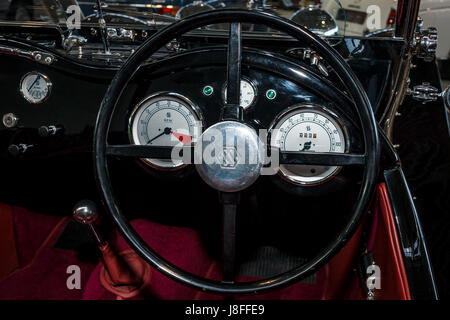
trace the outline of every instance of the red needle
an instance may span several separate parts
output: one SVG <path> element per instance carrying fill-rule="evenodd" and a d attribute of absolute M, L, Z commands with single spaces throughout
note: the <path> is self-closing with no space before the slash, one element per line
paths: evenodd
<path fill-rule="evenodd" d="M 192 141 L 192 137 L 188 135 L 179 133 L 172 131 L 169 132 L 176 137 L 179 141 L 185 144 L 188 144 Z"/>

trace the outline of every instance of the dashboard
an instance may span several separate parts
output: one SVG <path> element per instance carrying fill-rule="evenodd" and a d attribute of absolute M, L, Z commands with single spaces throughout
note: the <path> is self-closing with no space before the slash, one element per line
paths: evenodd
<path fill-rule="evenodd" d="M 29 42 L 10 39 L 0 39 L 0 46 L 31 52 L 44 53 L 42 61 L 11 54 L 2 54 L 0 74 L 3 124 L 0 130 L 0 160 L 7 169 L 3 176 L 9 182 L 9 188 L 2 188 L 2 196 L 6 201 L 58 214 L 62 208 L 69 211 L 75 200 L 87 198 L 97 199 L 96 183 L 93 177 L 91 152 L 93 131 L 99 106 L 118 66 L 86 63 Z M 362 152 L 360 132 L 355 111 L 337 77 L 332 73 L 326 76 L 314 65 L 299 58 L 297 51 L 298 43 L 280 41 L 276 43 L 244 39 L 241 91 L 245 122 L 257 131 L 264 130 L 268 133 L 268 143 L 287 151 L 294 150 L 345 152 Z M 195 142 L 200 132 L 217 122 L 226 97 L 226 49 L 221 43 L 222 39 L 208 39 L 208 47 L 204 47 L 205 38 L 187 37 L 183 42 L 186 49 L 180 52 L 168 52 L 165 59 L 150 61 L 142 67 L 129 84 L 117 105 L 108 139 L 110 143 L 169 145 L 181 142 Z M 155 159 L 112 159 L 110 164 L 123 206 L 136 215 L 148 215 L 146 198 L 151 194 L 171 205 L 170 215 L 152 209 L 151 215 L 154 219 L 174 223 L 192 223 L 193 216 L 189 219 L 182 214 L 186 205 L 202 194 L 206 205 L 196 213 L 201 220 L 210 219 L 208 211 L 217 206 L 216 193 L 205 186 L 191 165 Z M 317 202 L 317 196 L 329 199 L 346 197 L 352 192 L 347 189 L 358 177 L 359 169 L 351 167 L 286 166 L 274 175 L 261 177 L 249 193 L 241 208 L 247 212 L 261 212 L 274 224 L 272 213 L 286 210 L 286 218 L 292 219 L 288 203 L 298 200 L 298 196 L 316 196 L 309 199 L 304 197 L 304 210 L 311 210 L 320 203 L 323 212 L 314 218 L 332 221 L 347 209 L 334 207 L 333 202 Z M 390 84 L 389 79 L 401 42 L 364 39 L 357 54 L 353 44 L 343 42 L 335 48 L 344 55 L 366 88 L 374 109 L 382 111 Z M 175 186 L 180 189 L 175 203 L 169 191 Z M 49 55 L 55 58 L 48 65 L 45 60 Z M 257 209 L 251 199 L 258 197 Z"/>
<path fill-rule="evenodd" d="M 85 62 L 27 41 L 2 38 L 0 48 L 14 48 L 16 53 L 30 52 L 34 54 L 26 56 L 0 50 L 1 90 L 3 102 L 0 107 L 3 122 L 0 131 L 0 159 L 8 187 L 1 187 L 0 200 L 51 214 L 60 215 L 70 211 L 75 202 L 81 199 L 99 200 L 92 165 L 92 138 L 98 110 L 106 90 L 117 70 L 117 66 Z M 244 108 L 244 121 L 258 132 L 266 132 L 268 144 L 287 151 L 293 150 L 360 153 L 363 149 L 360 130 L 354 108 L 338 76 L 303 59 L 304 50 L 296 43 L 281 41 L 245 40 L 242 59 L 241 102 Z M 117 103 L 108 138 L 110 144 L 147 144 L 170 146 L 179 143 L 195 143 L 201 132 L 217 122 L 226 98 L 226 48 L 221 39 L 188 37 L 182 40 L 184 50 L 165 53 L 164 59 L 150 60 L 139 69 L 130 82 Z M 243 193 L 239 210 L 240 228 L 267 243 L 277 242 L 296 250 L 295 242 L 313 240 L 320 246 L 333 236 L 350 210 L 351 200 L 356 194 L 362 168 L 357 166 L 336 167 L 283 165 L 276 174 L 263 176 Z M 108 162 L 118 201 L 130 217 L 145 217 L 157 222 L 193 227 L 207 235 L 211 235 L 210 225 L 220 225 L 218 216 L 210 213 L 220 211 L 216 192 L 204 183 L 192 165 L 170 160 L 121 158 L 111 157 Z M 366 88 L 374 110 L 381 114 L 391 86 L 390 79 L 402 42 L 364 39 L 355 52 L 355 43 L 342 42 L 335 47 L 347 60 Z M 327 222 L 318 234 L 314 226 L 323 221 Z M 246 229 L 256 221 L 257 229 Z M 40 60 L 36 61 L 36 54 L 41 54 Z M 158 199 L 158 204 L 148 199 Z"/>
<path fill-rule="evenodd" d="M 259 133 L 267 136 L 267 145 L 285 151 L 338 152 L 360 152 L 362 147 L 359 127 L 355 122 L 356 116 L 348 97 L 330 82 L 325 81 L 306 67 L 300 67 L 289 59 L 266 52 L 248 50 L 244 50 L 241 86 L 241 103 L 244 108 L 244 121 Z M 129 85 L 118 104 L 111 125 L 110 143 L 164 146 L 174 146 L 178 144 L 195 144 L 203 131 L 218 121 L 222 107 L 226 100 L 226 50 L 220 47 L 206 49 L 195 49 L 166 59 L 160 63 L 153 63 L 141 68 Z M 320 191 L 326 193 L 341 187 L 349 175 L 334 179 L 341 171 L 341 167 L 282 165 L 279 172 L 270 178 L 279 187 L 295 194 L 305 194 Z M 192 168 L 179 160 L 142 159 L 139 164 L 153 176 L 182 176 Z M 303 80 L 299 83 L 298 75 L 303 75 Z"/>

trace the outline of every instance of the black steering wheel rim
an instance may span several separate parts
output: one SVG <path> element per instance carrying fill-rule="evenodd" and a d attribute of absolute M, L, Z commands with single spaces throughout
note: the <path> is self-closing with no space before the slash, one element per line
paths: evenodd
<path fill-rule="evenodd" d="M 324 41 L 314 34 L 286 19 L 269 14 L 253 11 L 230 9 L 225 9 L 202 13 L 186 18 L 163 29 L 150 38 L 125 62 L 112 81 L 105 95 L 98 113 L 94 134 L 93 149 L 95 174 L 97 183 L 104 205 L 121 233 L 129 244 L 142 258 L 156 269 L 170 278 L 183 284 L 191 286 L 204 291 L 223 294 L 255 294 L 288 285 L 310 275 L 315 272 L 334 256 L 348 241 L 357 229 L 363 215 L 367 210 L 374 190 L 378 173 L 379 153 L 378 133 L 375 119 L 370 102 L 361 84 L 351 69 L 341 56 Z M 203 278 L 185 271 L 170 263 L 150 248 L 134 229 L 122 212 L 113 194 L 107 166 L 107 139 L 110 123 L 116 104 L 129 81 L 144 61 L 171 40 L 193 29 L 215 23 L 234 23 L 232 22 L 264 24 L 291 36 L 311 47 L 326 60 L 329 65 L 340 75 L 354 101 L 359 119 L 362 125 L 362 132 L 365 146 L 365 165 L 362 183 L 358 197 L 348 221 L 336 239 L 329 244 L 317 255 L 305 264 L 279 275 L 270 278 L 252 282 L 236 283 L 221 282 Z"/>

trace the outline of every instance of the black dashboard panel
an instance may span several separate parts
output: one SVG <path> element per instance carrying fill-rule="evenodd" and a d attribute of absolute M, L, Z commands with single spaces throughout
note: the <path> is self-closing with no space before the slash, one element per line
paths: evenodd
<path fill-rule="evenodd" d="M 27 57 L 0 52 L 1 114 L 13 113 L 20 119 L 16 128 L 0 128 L 0 161 L 4 170 L 2 178 L 9 183 L 0 187 L 0 200 L 51 214 L 67 215 L 76 201 L 87 198 L 99 201 L 92 166 L 92 136 L 98 110 L 106 90 L 118 67 L 113 65 L 87 62 L 29 42 L 0 38 L 0 45 L 21 50 L 48 52 L 56 58 L 50 65 L 39 63 Z M 322 192 L 308 192 L 308 188 L 299 188 L 281 180 L 279 176 L 263 176 L 244 194 L 239 217 L 243 234 L 254 232 L 254 240 L 289 245 L 312 240 L 319 246 L 327 242 L 335 233 L 350 210 L 340 199 L 351 199 L 355 193 L 355 184 L 345 182 L 357 180 L 359 172 L 348 166 L 330 182 L 322 185 Z M 257 89 L 257 102 L 244 113 L 248 123 L 257 129 L 268 128 L 276 116 L 289 106 L 302 103 L 323 105 L 337 113 L 350 132 L 352 151 L 361 151 L 361 147 L 357 118 L 338 76 L 332 73 L 326 79 L 312 66 L 298 57 L 286 54 L 287 50 L 301 46 L 295 41 L 244 40 L 243 75 L 252 80 Z M 199 106 L 208 126 L 219 120 L 219 110 L 223 103 L 222 90 L 226 77 L 225 58 L 226 52 L 219 39 L 209 39 L 207 48 L 200 46 L 206 38 L 186 37 L 183 52 L 170 54 L 167 59 L 149 60 L 134 77 L 118 102 L 116 115 L 111 124 L 110 142 L 129 143 L 128 124 L 130 114 L 139 101 L 155 92 L 170 91 L 185 95 Z M 217 193 L 203 183 L 191 165 L 173 174 L 150 169 L 139 161 L 110 158 L 109 164 L 121 204 L 130 217 L 145 216 L 164 223 L 190 225 L 211 234 L 210 225 L 221 225 L 215 220 L 220 217 L 210 213 L 219 211 Z M 365 87 L 376 83 L 377 90 L 369 93 L 374 107 L 382 105 L 382 90 L 389 90 L 391 75 L 396 59 L 401 43 L 366 39 L 359 46 L 341 41 L 335 47 L 351 64 Z M 41 104 L 30 104 L 20 95 L 19 86 L 21 78 L 30 71 L 39 71 L 52 81 L 52 90 L 49 98 Z M 28 151 L 17 157 L 12 157 L 7 148 L 13 144 L 33 145 Z M 53 125 L 64 128 L 54 136 L 42 137 L 38 134 L 39 127 Z M 149 199 L 158 199 L 159 203 L 170 204 L 170 210 L 161 210 Z M 201 91 L 206 84 L 214 87 L 214 94 L 207 97 Z M 267 89 L 275 89 L 278 95 L 273 101 L 264 96 Z M 301 210 L 294 212 L 290 210 L 299 200 L 298 194 L 302 196 Z M 319 231 L 316 227 L 319 220 L 329 222 Z M 259 231 L 250 228 L 256 222 Z M 286 220 L 292 230 L 286 232 Z M 320 201 L 325 193 L 328 201 Z M 195 208 L 187 214 L 186 207 Z M 202 199 L 202 206 L 195 205 Z"/>
<path fill-rule="evenodd" d="M 54 50 L 23 40 L 1 38 L 0 46 L 28 51 L 48 52 L 57 59 L 50 65 L 39 63 L 27 57 L 2 52 L 0 62 L 0 76 L 2 100 L 0 114 L 13 113 L 20 119 L 17 128 L 0 128 L 0 159 L 10 170 L 5 173 L 5 178 L 13 182 L 8 190 L 3 190 L 3 199 L 15 199 L 18 204 L 22 201 L 16 190 L 39 197 L 45 191 L 60 185 L 57 189 L 63 194 L 54 198 L 62 203 L 64 198 L 77 198 L 76 194 L 88 194 L 93 198 L 95 183 L 91 183 L 88 191 L 84 189 L 84 180 L 93 180 L 90 155 L 92 136 L 98 109 L 107 88 L 118 67 L 113 65 L 78 60 Z M 352 134 L 352 146 L 357 149 L 361 148 L 358 139 L 356 117 L 345 94 L 345 88 L 333 73 L 326 80 L 311 66 L 295 56 L 285 54 L 287 50 L 299 46 L 298 42 L 248 39 L 244 41 L 245 47 L 243 74 L 252 80 L 257 86 L 258 94 L 256 104 L 247 110 L 246 117 L 254 128 L 267 128 L 277 114 L 290 105 L 306 102 L 330 106 L 344 119 Z M 226 77 L 224 47 L 220 47 L 221 39 L 209 39 L 207 48 L 201 49 L 206 37 L 188 37 L 182 39 L 186 50 L 178 57 L 175 53 L 169 60 L 149 61 L 126 90 L 118 106 L 122 111 L 112 124 L 113 139 L 128 142 L 127 128 L 129 114 L 139 100 L 152 93 L 160 91 L 174 91 L 189 97 L 199 105 L 209 126 L 218 119 L 218 113 L 223 100 L 221 92 Z M 377 90 L 368 93 L 375 108 L 381 104 L 382 90 L 389 90 L 392 67 L 390 61 L 395 64 L 401 42 L 386 42 L 374 39 L 365 39 L 358 44 L 341 41 L 334 47 L 350 62 L 365 87 L 376 83 Z M 37 71 L 47 75 L 53 85 L 50 97 L 43 103 L 34 105 L 27 102 L 19 93 L 19 84 L 22 76 L 31 71 Z M 7 149 L 11 144 L 25 144 L 34 146 L 21 156 L 12 158 Z M 38 127 L 51 125 L 59 126 L 63 128 L 56 136 L 42 137 L 38 136 Z M 215 94 L 206 98 L 201 91 L 206 83 L 215 87 Z M 264 97 L 265 90 L 270 88 L 277 90 L 277 99 L 270 101 Z M 36 176 L 36 185 L 24 186 L 21 182 L 31 175 Z M 308 81 L 301 83 L 295 81 L 298 72 L 306 73 Z M 62 190 L 74 192 L 72 196 Z M 142 175 L 142 167 L 136 171 Z M 65 183 L 69 178 L 70 186 Z"/>
<path fill-rule="evenodd" d="M 3 142 L 0 153 L 5 158 L 7 146 L 12 143 L 32 143 L 40 146 L 34 150 L 35 155 L 47 156 L 54 152 L 89 147 L 97 111 L 107 87 L 115 73 L 117 67 L 105 65 L 101 66 L 89 64 L 61 55 L 57 51 L 48 51 L 56 57 L 56 61 L 49 66 L 23 57 L 6 54 L 1 55 L 0 65 L 2 72 L 0 76 L 3 103 L 1 109 L 1 115 L 12 112 L 20 118 L 19 129 L 0 129 Z M 344 43 L 336 47 L 343 54 L 352 56 L 348 61 L 358 75 L 365 87 L 372 88 L 367 92 L 376 111 L 382 102 L 383 92 L 389 89 L 392 66 L 388 62 L 388 57 L 381 56 L 378 60 L 370 59 L 371 55 L 381 52 L 385 55 L 391 51 L 394 58 L 397 51 L 396 42 L 390 43 L 390 50 L 385 50 L 388 44 L 375 40 L 371 41 L 366 40 L 363 51 L 360 47 L 357 53 Z M 48 76 L 53 85 L 52 92 L 48 100 L 41 104 L 35 105 L 30 104 L 20 95 L 19 84 L 22 76 L 31 71 L 38 71 Z M 195 86 L 204 76 L 198 71 L 194 77 L 199 80 L 191 81 L 185 81 L 181 79 L 172 79 L 174 84 L 160 82 L 158 90 L 171 91 L 186 91 L 195 95 L 200 92 L 200 83 Z M 58 139 L 52 139 L 52 147 L 45 141 L 40 141 L 34 131 L 44 125 L 60 125 L 64 127 L 64 135 L 60 135 Z M 284 97 L 292 101 L 285 100 L 285 106 L 295 102 L 295 98 L 306 93 L 295 92 L 277 81 L 278 77 L 273 75 L 269 78 L 263 78 L 267 81 L 262 87 L 278 86 L 278 91 L 289 93 Z M 4 39 L 0 39 L 0 45 L 29 51 L 44 50 L 44 47 L 32 46 L 29 42 Z M 266 111 L 259 119 L 267 124 L 273 115 Z M 262 81 L 262 75 L 249 70 L 257 83 Z M 280 54 L 290 48 L 277 46 L 275 52 Z M 330 76 L 329 80 L 342 89 L 336 77 Z M 265 41 L 255 44 L 251 40 L 248 44 L 256 47 L 265 45 Z M 222 80 L 217 79 L 215 85 L 220 86 L 224 84 Z M 280 45 L 293 45 L 293 43 L 280 41 Z M 214 100 L 214 104 L 221 103 L 220 96 L 215 95 L 220 99 Z M 254 109 L 249 111 L 249 117 L 253 116 Z M 262 102 L 260 93 L 258 99 Z"/>

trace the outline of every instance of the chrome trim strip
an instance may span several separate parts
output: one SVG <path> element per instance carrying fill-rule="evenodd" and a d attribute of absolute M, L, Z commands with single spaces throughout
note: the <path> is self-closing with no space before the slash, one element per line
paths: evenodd
<path fill-rule="evenodd" d="M 406 94 L 407 80 L 409 74 L 412 56 L 412 46 L 418 15 L 420 3 L 420 0 L 411 0 L 411 4 L 407 5 L 400 1 L 398 2 L 397 13 L 403 12 L 404 9 L 408 11 L 398 16 L 395 31 L 395 36 L 404 39 L 404 44 L 401 53 L 401 61 L 396 75 L 394 75 L 394 84 L 389 101 L 380 119 L 380 124 L 389 140 L 392 141 L 393 125 L 396 113 Z"/>
<path fill-rule="evenodd" d="M 53 63 L 56 59 L 53 55 L 45 52 L 39 51 L 32 51 L 15 48 L 6 46 L 0 45 L 0 54 L 5 54 L 22 57 L 35 61 L 42 64 L 49 65 Z"/>

